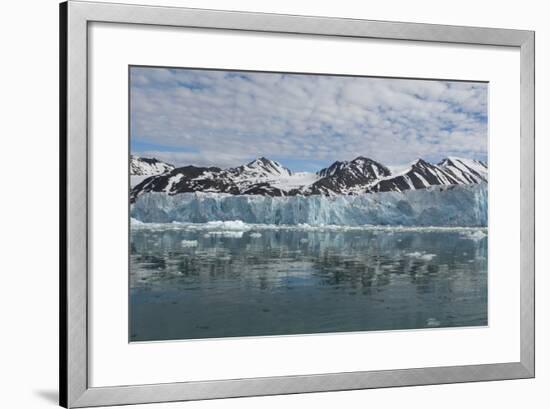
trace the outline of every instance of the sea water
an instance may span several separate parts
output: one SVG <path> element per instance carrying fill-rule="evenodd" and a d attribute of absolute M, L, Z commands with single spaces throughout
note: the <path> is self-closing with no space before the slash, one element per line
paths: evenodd
<path fill-rule="evenodd" d="M 383 330 L 394 330 L 487 325 L 487 230 L 483 228 L 411 228 L 364 226 L 284 226 L 250 225 L 239 222 L 212 222 L 193 224 L 149 224 L 133 223 L 130 236 L 130 341 L 146 341 L 324 333 Z"/>

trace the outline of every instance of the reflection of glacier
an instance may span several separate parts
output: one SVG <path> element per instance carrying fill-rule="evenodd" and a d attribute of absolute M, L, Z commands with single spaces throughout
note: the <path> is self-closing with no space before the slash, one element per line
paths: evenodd
<path fill-rule="evenodd" d="M 346 225 L 353 226 L 369 224 L 374 225 L 429 226 L 487 226 L 487 184 L 481 184 L 444 187 L 434 187 L 421 190 L 398 192 L 389 192 L 351 196 L 304 196 L 279 197 L 198 193 L 186 193 L 171 195 L 164 193 L 147 193 L 140 196 L 132 206 L 130 215 L 139 221 L 164 223 L 176 221 L 180 222 L 201 223 L 211 221 L 241 220 L 246 223 L 286 224 L 333 225 Z"/>
<path fill-rule="evenodd" d="M 471 291 L 472 280 L 484 279 L 487 266 L 487 237 L 485 228 L 453 228 L 365 229 L 263 228 L 258 225 L 243 226 L 239 236 L 217 234 L 223 231 L 236 233 L 237 230 L 211 230 L 212 225 L 137 225 L 132 234 L 132 265 L 131 282 L 133 286 L 166 286 L 170 288 L 201 283 L 205 286 L 219 278 L 244 280 L 248 285 L 274 288 L 286 285 L 289 280 L 318 278 L 324 284 L 346 283 L 355 288 L 387 286 L 397 279 L 426 284 L 431 283 L 435 274 L 439 279 L 446 278 L 445 285 L 452 285 L 454 292 Z"/>

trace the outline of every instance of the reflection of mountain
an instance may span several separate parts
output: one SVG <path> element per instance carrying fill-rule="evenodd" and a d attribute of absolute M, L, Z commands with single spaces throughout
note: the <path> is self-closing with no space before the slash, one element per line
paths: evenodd
<path fill-rule="evenodd" d="M 292 196 L 302 196 L 321 195 L 326 196 L 349 195 L 378 192 L 400 191 L 424 189 L 431 186 L 450 185 L 478 184 L 487 182 L 487 166 L 481 161 L 457 158 L 447 158 L 435 165 L 420 159 L 399 173 L 393 175 L 389 168 L 371 159 L 360 156 L 351 161 L 338 161 L 316 173 L 298 172 L 294 173 L 277 162 L 263 157 L 244 165 L 233 168 L 223 169 L 216 167 L 199 167 L 191 165 L 174 169 L 165 164 L 163 172 L 145 179 L 131 190 L 131 201 L 148 192 L 163 192 L 171 195 L 192 192 L 225 193 L 233 195 Z M 142 157 L 140 161 L 148 161 Z M 157 168 L 162 165 L 154 164 Z"/>

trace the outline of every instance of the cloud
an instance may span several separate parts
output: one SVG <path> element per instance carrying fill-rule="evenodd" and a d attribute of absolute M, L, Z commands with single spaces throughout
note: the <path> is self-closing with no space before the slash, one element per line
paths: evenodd
<path fill-rule="evenodd" d="M 131 138 L 169 147 L 160 151 L 142 152 L 183 165 L 192 163 L 197 165 L 234 166 L 260 156 L 271 157 L 296 164 L 351 159 L 359 155 L 367 156 L 389 165 L 401 164 L 422 157 L 428 160 L 437 160 L 449 155 L 486 159 L 487 152 L 487 84 L 458 82 L 334 76 L 133 67 L 131 71 Z M 186 147 L 191 152 L 182 152 L 180 147 Z"/>

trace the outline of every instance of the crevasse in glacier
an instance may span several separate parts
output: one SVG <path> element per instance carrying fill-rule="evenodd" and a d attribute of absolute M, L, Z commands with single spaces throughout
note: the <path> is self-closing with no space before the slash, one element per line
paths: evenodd
<path fill-rule="evenodd" d="M 216 193 L 184 193 L 173 195 L 162 193 L 148 193 L 141 195 L 131 207 L 131 217 L 140 221 L 148 223 L 153 222 L 157 223 L 180 222 L 200 223 L 214 221 L 240 220 L 246 223 L 284 224 L 335 225 L 347 225 L 351 226 L 366 225 L 437 226 L 487 226 L 487 184 L 474 184 L 445 187 L 435 187 L 413 191 L 374 193 L 351 196 L 300 196 L 274 197 L 254 195 L 232 195 Z"/>

